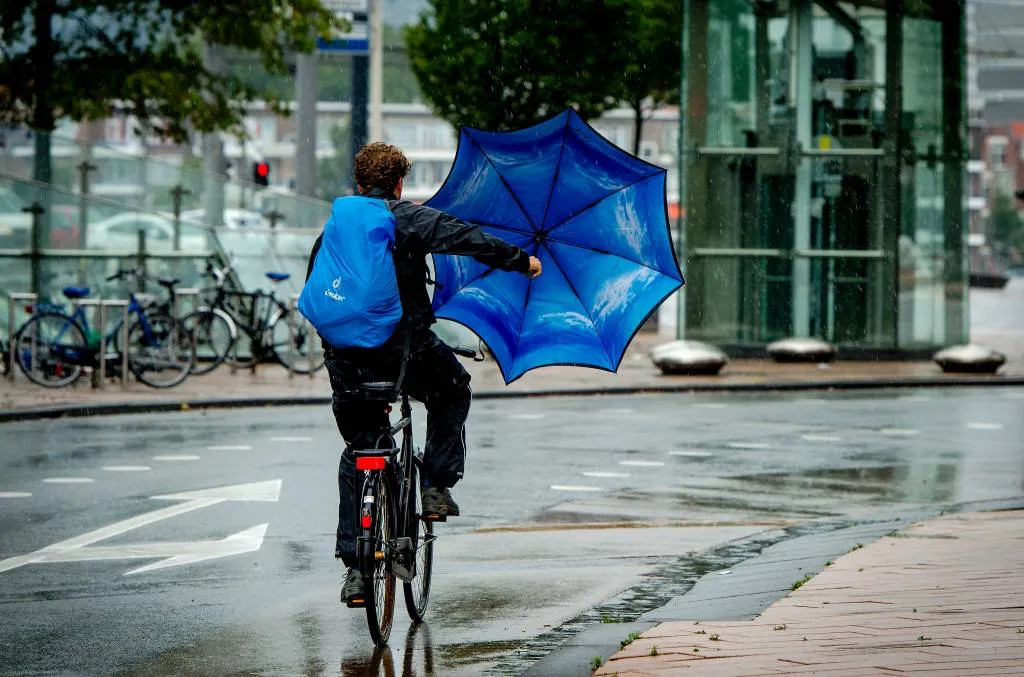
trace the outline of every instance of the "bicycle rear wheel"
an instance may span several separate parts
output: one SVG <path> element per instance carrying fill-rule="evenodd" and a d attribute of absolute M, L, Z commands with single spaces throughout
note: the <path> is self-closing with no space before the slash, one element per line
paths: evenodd
<path fill-rule="evenodd" d="M 91 351 L 87 345 L 84 330 L 73 318 L 59 313 L 39 313 L 27 321 L 16 333 L 10 348 L 20 369 L 30 381 L 44 387 L 57 388 L 69 386 L 81 376 L 83 369 L 82 363 Z"/>
<path fill-rule="evenodd" d="M 391 569 L 391 559 L 394 554 L 393 546 L 395 538 L 397 491 L 393 474 L 385 470 L 369 480 L 373 485 L 363 496 L 374 496 L 371 526 L 362 530 L 363 536 L 360 568 L 364 578 L 366 608 L 368 627 L 374 643 L 381 647 L 387 646 L 393 624 L 396 589 L 396 578 Z"/>
<path fill-rule="evenodd" d="M 139 381 L 153 388 L 168 388 L 178 385 L 188 377 L 195 361 L 195 346 L 192 334 L 177 320 L 167 315 L 147 315 L 141 316 L 130 329 L 126 349 L 128 353 L 128 367 Z"/>
<path fill-rule="evenodd" d="M 311 371 L 316 372 L 324 366 L 324 357 L 319 338 L 316 333 L 301 315 L 294 319 L 295 326 L 289 334 L 289 314 L 282 314 L 271 326 L 274 353 L 280 363 L 286 368 L 300 374 L 307 374 Z M 289 337 L 291 341 L 289 351 Z"/>
<path fill-rule="evenodd" d="M 412 620 L 417 623 L 422 622 L 428 605 L 431 581 L 434 537 L 432 523 L 421 518 L 420 473 L 420 460 L 416 459 L 412 471 L 407 523 L 415 554 L 415 577 L 410 581 L 402 582 L 407 612 Z"/>

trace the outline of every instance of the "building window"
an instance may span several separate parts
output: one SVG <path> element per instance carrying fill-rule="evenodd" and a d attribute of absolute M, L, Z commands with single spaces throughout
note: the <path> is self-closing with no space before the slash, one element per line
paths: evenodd
<path fill-rule="evenodd" d="M 992 137 L 988 139 L 989 163 L 994 170 L 998 170 L 1006 167 L 1008 139 L 1004 137 Z"/>

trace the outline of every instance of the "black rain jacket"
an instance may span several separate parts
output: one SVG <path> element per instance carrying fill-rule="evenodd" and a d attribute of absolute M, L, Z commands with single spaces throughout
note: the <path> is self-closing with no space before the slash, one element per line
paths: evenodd
<path fill-rule="evenodd" d="M 389 191 L 373 188 L 362 195 L 366 197 L 386 199 L 396 220 L 396 240 L 393 254 L 399 293 L 403 308 L 403 316 L 414 329 L 427 329 L 436 321 L 426 287 L 429 277 L 426 256 L 433 253 L 471 256 L 481 263 L 501 270 L 528 273 L 530 264 L 527 252 L 487 233 L 480 228 L 435 209 L 396 199 Z M 321 246 L 323 233 L 314 242 L 309 260 L 306 278 L 311 274 L 315 258 Z"/>

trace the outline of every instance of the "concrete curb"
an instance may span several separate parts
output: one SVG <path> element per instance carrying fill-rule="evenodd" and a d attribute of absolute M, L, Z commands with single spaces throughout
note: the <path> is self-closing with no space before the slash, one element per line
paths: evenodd
<path fill-rule="evenodd" d="M 697 384 L 677 383 L 662 385 L 557 389 L 522 391 L 497 390 L 473 392 L 475 400 L 518 399 L 537 397 L 566 397 L 725 392 L 736 393 L 823 391 L 846 391 L 888 389 L 956 387 L 1024 387 L 1024 377 L 996 377 L 944 378 L 938 377 L 890 379 L 852 379 L 814 382 L 704 383 Z M 68 404 L 13 408 L 0 411 L 0 423 L 47 419 L 152 413 L 201 409 L 215 409 L 321 405 L 331 403 L 330 396 L 264 396 L 241 398 L 201 398 L 174 400 Z"/>

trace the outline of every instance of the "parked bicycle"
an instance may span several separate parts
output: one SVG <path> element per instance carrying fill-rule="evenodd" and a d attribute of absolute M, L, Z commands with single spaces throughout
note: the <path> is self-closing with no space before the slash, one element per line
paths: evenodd
<path fill-rule="evenodd" d="M 128 312 L 130 320 L 126 344 L 121 345 L 122 321 L 115 322 L 113 330 L 104 335 L 104 327 L 92 328 L 83 306 L 76 304 L 72 313 L 66 312 L 63 304 L 38 303 L 31 307 L 32 316 L 19 328 L 11 342 L 11 348 L 19 368 L 31 382 L 45 387 L 58 388 L 70 385 L 79 379 L 86 368 L 98 369 L 100 365 L 100 350 L 104 352 L 107 373 L 100 377 L 116 376 L 127 377 L 120 371 L 123 358 L 126 351 L 128 369 L 140 382 L 155 388 L 171 388 L 187 379 L 195 359 L 195 346 L 191 334 L 172 316 L 147 310 L 146 305 L 133 294 L 129 298 Z M 92 290 L 88 288 L 70 286 L 63 289 L 63 294 L 71 301 L 88 298 Z M 119 279 L 120 273 L 106 279 L 110 281 Z"/>
<path fill-rule="evenodd" d="M 293 371 L 304 374 L 321 369 L 324 363 L 322 352 L 317 351 L 318 338 L 313 330 L 299 317 L 289 326 L 294 309 L 284 301 L 278 298 L 274 290 L 247 292 L 228 289 L 226 283 L 227 275 L 231 269 L 230 265 L 218 270 L 209 265 L 208 270 L 217 280 L 212 299 L 185 320 L 187 326 L 195 333 L 200 352 L 206 359 L 201 374 L 210 371 L 226 361 L 235 368 L 252 368 L 256 363 L 276 362 Z M 275 285 L 291 278 L 289 273 L 267 272 L 266 277 Z"/>
<path fill-rule="evenodd" d="M 390 415 L 393 403 L 400 400 L 400 419 L 392 425 L 390 420 L 380 432 L 377 449 L 353 451 L 356 469 L 363 472 L 357 556 L 365 587 L 365 605 L 369 630 L 375 644 L 382 647 L 387 645 L 394 618 L 396 578 L 402 579 L 406 609 L 411 619 L 417 623 L 423 620 L 428 605 L 432 572 L 434 540 L 433 523 L 446 521 L 443 515 L 423 514 L 421 501 L 422 453 L 414 447 L 411 406 L 403 383 L 410 347 L 407 341 L 397 382 L 369 382 L 361 384 L 351 395 L 379 405 Z M 465 357 L 477 357 L 472 350 L 454 349 L 456 353 Z M 396 446 L 395 437 L 402 432 L 402 443 Z"/>

